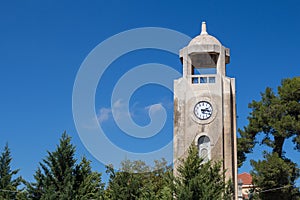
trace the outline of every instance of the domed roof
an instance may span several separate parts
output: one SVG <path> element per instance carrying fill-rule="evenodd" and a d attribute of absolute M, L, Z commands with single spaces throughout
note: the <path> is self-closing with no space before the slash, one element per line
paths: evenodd
<path fill-rule="evenodd" d="M 202 29 L 201 34 L 197 36 L 190 41 L 189 46 L 194 45 L 221 45 L 220 41 L 214 37 L 208 34 L 206 30 L 206 23 L 204 22 L 202 22 Z"/>

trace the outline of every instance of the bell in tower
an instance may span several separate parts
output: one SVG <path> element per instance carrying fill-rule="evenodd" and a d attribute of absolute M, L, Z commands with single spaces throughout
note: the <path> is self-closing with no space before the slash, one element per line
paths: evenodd
<path fill-rule="evenodd" d="M 230 53 L 229 49 L 223 46 L 218 39 L 208 34 L 206 28 L 206 23 L 202 22 L 202 30 L 200 34 L 191 40 L 187 46 L 180 50 L 180 56 L 183 66 L 183 76 L 174 81 L 174 145 L 173 149 L 174 169 L 175 176 L 177 172 L 178 159 L 186 156 L 188 148 L 191 144 L 195 144 L 198 148 L 199 152 L 199 156 L 203 157 L 204 161 L 210 160 L 221 160 L 223 163 L 223 170 L 226 170 L 226 180 L 231 179 L 237 189 L 237 163 L 236 140 L 236 108 L 235 79 L 226 76 L 226 66 L 230 61 Z"/>

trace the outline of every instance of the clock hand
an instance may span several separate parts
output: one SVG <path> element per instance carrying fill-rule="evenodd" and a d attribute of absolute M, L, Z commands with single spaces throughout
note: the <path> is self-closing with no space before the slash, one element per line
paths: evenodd
<path fill-rule="evenodd" d="M 207 109 L 201 109 L 201 111 L 203 114 L 210 113 L 210 110 L 206 108 Z"/>

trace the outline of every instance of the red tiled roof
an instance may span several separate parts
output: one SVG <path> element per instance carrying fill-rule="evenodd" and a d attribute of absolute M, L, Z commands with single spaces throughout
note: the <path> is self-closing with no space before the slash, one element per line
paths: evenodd
<path fill-rule="evenodd" d="M 238 174 L 238 180 L 240 180 L 241 179 L 243 183 L 243 185 L 252 185 L 252 177 L 249 173 L 243 172 L 245 173 Z"/>

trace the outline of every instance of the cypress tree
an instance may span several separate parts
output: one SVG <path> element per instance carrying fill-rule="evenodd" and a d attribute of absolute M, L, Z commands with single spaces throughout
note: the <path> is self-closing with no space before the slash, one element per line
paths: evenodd
<path fill-rule="evenodd" d="M 20 193 L 23 191 L 17 188 L 22 184 L 23 180 L 20 176 L 14 179 L 13 176 L 17 175 L 20 169 L 14 170 L 11 169 L 11 163 L 12 159 L 10 150 L 7 143 L 4 148 L 4 150 L 0 156 L 0 199 L 2 200 L 21 199 L 21 195 Z"/>
<path fill-rule="evenodd" d="M 49 152 L 45 159 L 41 163 L 34 176 L 35 182 L 28 185 L 29 198 L 35 200 L 45 199 L 50 200 L 65 200 L 88 199 L 101 199 L 102 197 L 104 185 L 101 182 L 101 174 L 92 171 L 89 161 L 84 157 L 78 165 L 75 156 L 75 146 L 71 144 L 71 138 L 64 131 L 59 144 L 54 152 Z"/>
<path fill-rule="evenodd" d="M 175 193 L 176 199 L 181 200 L 192 200 L 196 199 L 209 200 L 213 199 L 216 200 L 232 199 L 232 186 L 231 181 L 225 182 L 225 173 L 222 169 L 221 162 L 215 162 L 209 161 L 203 164 L 203 159 L 199 157 L 198 150 L 195 145 L 191 145 L 188 152 L 186 159 L 182 159 L 180 164 L 178 168 L 178 177 L 175 177 Z"/>

